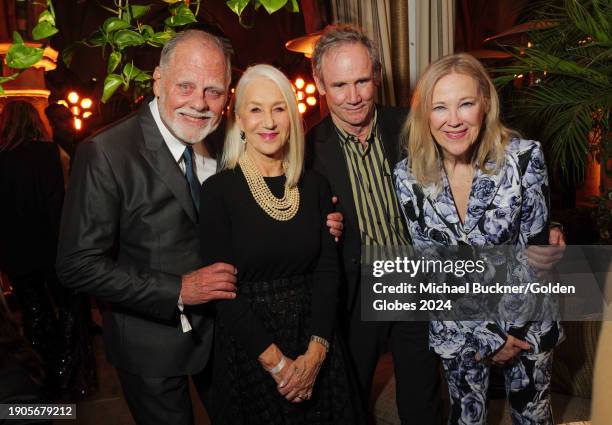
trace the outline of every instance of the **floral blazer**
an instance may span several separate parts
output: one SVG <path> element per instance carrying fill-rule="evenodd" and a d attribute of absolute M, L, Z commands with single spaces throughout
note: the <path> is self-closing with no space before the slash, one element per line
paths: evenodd
<path fill-rule="evenodd" d="M 437 191 L 434 184 L 420 186 L 408 169 L 406 158 L 396 165 L 394 173 L 395 186 L 408 226 L 413 245 L 420 249 L 433 246 L 468 245 L 479 247 L 507 244 L 522 248 L 529 244 L 548 244 L 549 188 L 545 162 L 540 144 L 535 141 L 514 138 L 506 146 L 505 163 L 496 174 L 487 174 L 477 169 L 473 179 L 465 222 L 461 223 L 456 209 L 447 177 L 443 174 L 441 189 Z M 430 325 L 430 345 L 442 358 L 453 358 L 466 343 L 472 343 L 483 359 L 491 355 L 504 344 L 507 334 L 518 327 L 524 328 L 521 336 L 532 346 L 535 353 L 550 350 L 562 339 L 562 327 L 555 321 L 519 323 L 504 321 L 432 321 Z M 533 273 L 525 263 L 523 270 L 517 269 L 512 273 L 517 275 Z"/>

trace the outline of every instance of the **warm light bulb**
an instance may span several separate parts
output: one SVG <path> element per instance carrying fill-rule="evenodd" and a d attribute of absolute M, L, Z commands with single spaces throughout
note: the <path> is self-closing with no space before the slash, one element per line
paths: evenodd
<path fill-rule="evenodd" d="M 88 118 L 93 115 L 93 112 L 89 111 L 87 111 L 83 113 L 83 118 Z"/>
<path fill-rule="evenodd" d="M 305 92 L 309 94 L 313 94 L 315 91 L 315 85 L 311 83 L 307 85 L 305 89 Z"/>
<path fill-rule="evenodd" d="M 312 106 L 316 105 L 317 101 L 315 97 L 311 96 L 310 96 L 306 99 L 306 103 L 311 106 Z"/>
<path fill-rule="evenodd" d="M 73 91 L 68 94 L 67 98 L 70 103 L 75 104 L 79 101 L 79 95 L 75 92 Z"/>
<path fill-rule="evenodd" d="M 82 126 L 82 120 L 76 117 L 74 119 L 74 126 L 76 130 L 81 130 Z"/>
<path fill-rule="evenodd" d="M 87 109 L 91 108 L 91 107 L 93 103 L 91 99 L 89 98 L 83 98 L 80 104 L 83 109 Z"/>
<path fill-rule="evenodd" d="M 297 78 L 295 81 L 295 85 L 298 89 L 302 89 L 304 87 L 305 83 L 305 81 L 301 78 Z"/>
<path fill-rule="evenodd" d="M 57 104 L 64 105 L 62 106 L 68 107 L 68 103 L 64 100 L 63 99 L 58 101 L 57 100 Z"/>
<path fill-rule="evenodd" d="M 298 105 L 298 110 L 300 114 L 306 113 L 305 112 L 307 108 L 306 104 L 299 102 Z"/>
<path fill-rule="evenodd" d="M 80 113 L 80 108 L 77 106 L 73 106 L 71 109 L 71 111 L 74 116 L 78 116 Z"/>
<path fill-rule="evenodd" d="M 304 99 L 304 92 L 302 91 L 298 91 L 297 94 L 297 99 L 300 101 Z"/>

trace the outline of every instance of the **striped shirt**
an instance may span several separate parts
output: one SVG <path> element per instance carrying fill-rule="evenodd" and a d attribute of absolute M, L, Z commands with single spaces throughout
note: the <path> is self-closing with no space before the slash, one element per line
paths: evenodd
<path fill-rule="evenodd" d="M 402 218 L 392 180 L 392 173 L 384 152 L 384 147 L 380 139 L 377 123 L 377 116 L 375 112 L 371 130 L 364 147 L 357 137 L 346 132 L 341 127 L 336 127 L 346 162 L 360 230 L 362 245 L 394 246 L 407 244 L 405 224 Z"/>

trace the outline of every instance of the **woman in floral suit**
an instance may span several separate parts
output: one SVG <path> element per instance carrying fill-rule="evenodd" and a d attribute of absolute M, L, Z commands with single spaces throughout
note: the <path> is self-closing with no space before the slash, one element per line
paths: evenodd
<path fill-rule="evenodd" d="M 480 63 L 468 54 L 457 54 L 445 57 L 429 66 L 418 83 L 413 97 L 411 111 L 404 130 L 404 146 L 408 157 L 395 167 L 395 185 L 409 228 L 413 244 L 418 248 L 435 246 L 468 245 L 480 247 L 503 244 L 524 248 L 528 245 L 547 243 L 549 215 L 549 191 L 546 167 L 539 142 L 521 139 L 501 124 L 499 118 L 499 101 L 491 81 Z M 553 424 L 549 389 L 552 364 L 552 350 L 563 338 L 561 325 L 556 321 L 518 323 L 510 321 L 433 321 L 430 326 L 430 345 L 441 357 L 449 388 L 451 404 L 449 424 L 486 424 L 486 399 L 490 363 L 503 365 L 513 424 Z M 525 262 L 522 268 L 523 274 L 531 272 Z"/>

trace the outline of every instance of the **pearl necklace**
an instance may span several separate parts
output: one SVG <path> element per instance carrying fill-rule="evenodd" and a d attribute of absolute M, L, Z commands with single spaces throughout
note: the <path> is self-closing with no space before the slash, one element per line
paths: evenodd
<path fill-rule="evenodd" d="M 251 193 L 259 206 L 272 218 L 278 221 L 287 221 L 293 218 L 298 211 L 300 200 L 300 195 L 297 187 L 289 188 L 285 187 L 283 198 L 278 198 L 273 195 L 264 180 L 257 167 L 245 153 L 239 161 L 239 163 L 248 185 Z"/>

